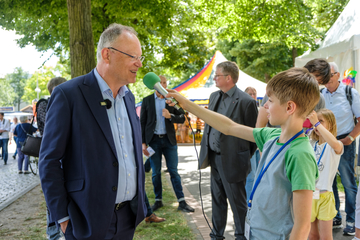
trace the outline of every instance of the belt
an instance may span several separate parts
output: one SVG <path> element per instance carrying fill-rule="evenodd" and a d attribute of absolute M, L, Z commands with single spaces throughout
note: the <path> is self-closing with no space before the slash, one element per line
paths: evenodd
<path fill-rule="evenodd" d="M 129 201 L 125 201 L 117 204 L 115 204 L 115 210 L 117 211 L 124 207 Z"/>
<path fill-rule="evenodd" d="M 156 134 L 154 134 L 160 138 L 163 138 L 167 135 L 165 134 L 159 134 L 161 135 Z"/>
<path fill-rule="evenodd" d="M 350 133 L 346 133 L 348 134 L 343 134 L 336 137 L 338 141 L 339 140 L 342 139 L 348 136 Z"/>

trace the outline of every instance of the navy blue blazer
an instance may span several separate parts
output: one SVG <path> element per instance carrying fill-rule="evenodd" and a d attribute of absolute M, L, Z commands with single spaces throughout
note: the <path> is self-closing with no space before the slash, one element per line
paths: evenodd
<path fill-rule="evenodd" d="M 42 187 L 50 213 L 51 220 L 55 222 L 69 215 L 74 235 L 77 239 L 104 239 L 112 218 L 117 193 L 116 189 L 118 182 L 118 162 L 110 125 L 105 107 L 100 105 L 103 97 L 93 71 L 91 73 L 73 79 L 56 87 L 53 92 L 49 102 L 44 133 L 39 158 L 39 170 Z M 144 178 L 145 178 L 143 165 L 141 131 L 139 118 L 136 114 L 134 95 L 130 92 L 124 96 L 125 103 L 132 128 L 133 141 L 137 171 L 137 191 L 138 203 L 132 208 L 136 214 L 136 226 L 144 219 L 146 212 L 145 201 Z"/>

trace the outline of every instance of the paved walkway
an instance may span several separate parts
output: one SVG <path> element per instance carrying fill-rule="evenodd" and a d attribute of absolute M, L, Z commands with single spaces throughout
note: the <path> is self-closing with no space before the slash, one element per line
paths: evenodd
<path fill-rule="evenodd" d="M 210 225 L 211 225 L 211 205 L 210 182 L 210 167 L 201 171 L 201 190 L 204 215 L 201 206 L 199 183 L 200 174 L 197 169 L 198 163 L 194 147 L 189 145 L 185 145 L 183 146 L 179 146 L 179 163 L 178 167 L 180 176 L 181 174 L 184 189 L 184 193 L 187 201 L 191 206 L 195 208 L 195 213 L 185 214 L 189 222 L 189 226 L 192 227 L 198 240 L 206 239 L 210 239 L 209 235 L 210 230 L 204 216 L 205 215 Z M 9 145 L 9 155 L 8 164 L 5 166 L 3 160 L 0 161 L 0 211 L 17 199 L 32 189 L 40 183 L 38 175 L 28 174 L 26 175 L 17 173 L 17 161 L 12 158 L 14 151 L 14 145 Z M 232 213 L 229 206 L 228 217 L 228 221 L 225 232 L 226 239 L 234 239 L 234 229 Z M 342 230 L 338 229 L 333 231 L 335 240 L 349 240 L 353 237 L 342 235 Z M 344 196 L 341 196 L 341 210 L 344 211 Z M 198 153 L 201 147 L 197 146 Z M 164 162 L 163 167 L 166 166 Z"/>
<path fill-rule="evenodd" d="M 209 234 L 210 230 L 202 213 L 199 185 L 199 180 L 200 174 L 197 169 L 198 163 L 194 146 L 186 145 L 181 145 L 178 150 L 179 158 L 178 170 L 180 175 L 181 175 L 184 189 L 184 193 L 187 201 L 191 206 L 195 208 L 195 213 L 189 214 L 190 226 L 195 225 L 195 234 L 197 235 L 197 239 L 210 239 Z M 211 226 L 211 205 L 210 182 L 210 167 L 205 169 L 201 170 L 201 191 L 203 204 L 205 215 Z M 232 212 L 229 205 L 227 226 L 226 227 L 224 235 L 226 239 L 234 239 L 234 225 Z M 351 240 L 354 236 L 344 236 L 341 229 L 337 229 L 333 230 L 333 240 Z M 340 208 L 344 216 L 344 201 L 345 203 L 344 195 L 340 196 L 341 204 Z M 343 224 L 345 227 L 345 218 L 343 215 Z M 200 152 L 200 147 L 197 145 L 197 151 Z M 166 166 L 164 163 L 162 167 Z"/>
<path fill-rule="evenodd" d="M 12 143 L 9 147 L 9 157 L 6 165 L 4 165 L 4 162 L 1 158 L 0 163 L 0 211 L 9 205 L 17 199 L 32 189 L 40 183 L 39 176 L 31 174 L 18 174 L 17 160 L 14 160 L 12 157 L 15 150 L 15 145 L 12 141 Z"/>

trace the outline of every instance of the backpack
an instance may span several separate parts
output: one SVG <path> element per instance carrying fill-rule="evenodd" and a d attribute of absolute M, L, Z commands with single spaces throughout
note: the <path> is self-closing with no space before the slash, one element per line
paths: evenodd
<path fill-rule="evenodd" d="M 348 85 L 346 85 L 345 89 L 346 97 L 350 105 L 351 108 L 352 106 L 352 101 L 353 103 L 352 94 L 352 87 Z M 354 121 L 355 125 L 357 124 L 357 120 L 355 116 L 354 117 Z M 324 88 L 319 91 L 322 93 L 324 92 L 322 91 L 326 88 Z"/>
<path fill-rule="evenodd" d="M 37 102 L 36 106 L 35 113 L 36 116 L 38 129 L 41 135 L 42 136 L 43 136 L 44 128 L 45 127 L 46 113 L 48 101 L 47 99 L 41 99 Z"/>

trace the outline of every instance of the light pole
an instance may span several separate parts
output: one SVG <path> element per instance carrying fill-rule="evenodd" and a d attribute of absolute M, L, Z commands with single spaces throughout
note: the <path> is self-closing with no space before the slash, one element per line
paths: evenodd
<path fill-rule="evenodd" d="M 35 91 L 37 94 L 37 100 L 39 100 L 39 94 L 41 91 L 41 90 L 38 86 L 38 80 L 37 78 L 37 82 L 36 86 Z"/>

